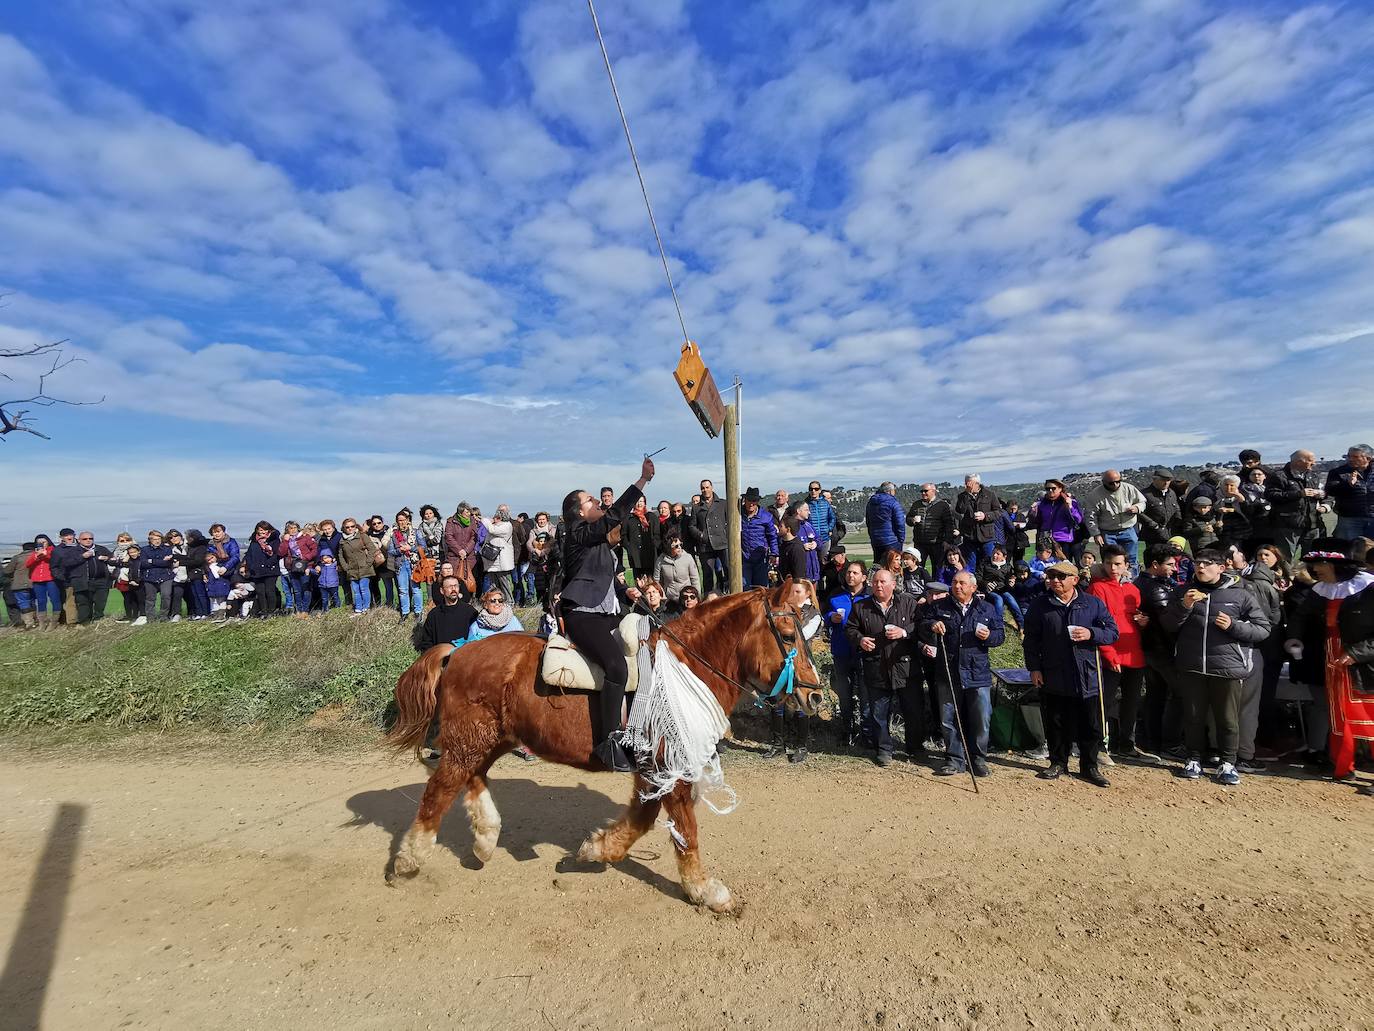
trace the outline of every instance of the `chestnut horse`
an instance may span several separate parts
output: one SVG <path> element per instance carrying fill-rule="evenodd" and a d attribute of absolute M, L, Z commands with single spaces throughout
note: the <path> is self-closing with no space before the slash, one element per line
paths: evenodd
<path fill-rule="evenodd" d="M 395 693 L 400 717 L 388 740 L 399 749 L 420 751 L 437 706 L 441 759 L 429 779 L 417 815 L 391 865 L 394 876 L 413 877 L 433 850 L 440 822 L 459 792 L 463 792 L 474 835 L 473 854 L 483 864 L 493 856 L 502 821 L 488 789 L 487 772 L 498 758 L 520 743 L 547 761 L 590 771 L 603 770 L 592 757 L 594 696 L 587 692 L 565 693 L 542 683 L 538 672 L 544 640 L 531 634 L 495 635 L 453 650 L 448 644 L 429 649 L 399 679 Z M 794 650 L 795 690 L 785 698 L 788 705 L 810 714 L 819 708 L 823 695 L 801 630 L 800 603 L 816 603 L 815 587 L 805 581 L 794 586 L 790 578 L 776 589 L 758 589 L 705 602 L 650 634 L 651 653 L 660 639 L 703 680 L 727 715 L 733 710 L 742 686 L 766 695 L 781 674 L 786 654 Z M 731 894 L 721 882 L 705 875 L 699 853 L 693 784 L 679 781 L 662 799 L 642 800 L 645 783 L 637 773 L 628 806 L 613 824 L 591 834 L 578 851 L 579 860 L 612 864 L 624 858 L 631 846 L 653 826 L 661 805 L 677 830 L 674 839 L 680 876 L 688 900 L 721 913 L 733 909 Z"/>

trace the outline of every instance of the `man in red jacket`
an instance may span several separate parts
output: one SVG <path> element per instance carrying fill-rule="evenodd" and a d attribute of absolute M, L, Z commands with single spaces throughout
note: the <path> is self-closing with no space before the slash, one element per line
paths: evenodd
<path fill-rule="evenodd" d="M 1120 631 L 1117 641 L 1101 647 L 1105 696 L 1110 730 L 1108 735 L 1111 751 L 1116 757 L 1140 762 L 1159 763 L 1159 758 L 1136 746 L 1136 727 L 1144 685 L 1146 663 L 1140 630 L 1150 619 L 1141 610 L 1141 597 L 1138 589 L 1129 579 L 1129 564 L 1125 551 L 1117 545 L 1107 544 L 1102 547 L 1101 573 L 1094 578 L 1087 591 L 1103 601 Z"/>

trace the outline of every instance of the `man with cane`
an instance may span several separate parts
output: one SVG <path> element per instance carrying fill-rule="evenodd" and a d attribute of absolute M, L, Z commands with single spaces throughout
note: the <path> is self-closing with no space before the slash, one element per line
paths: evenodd
<path fill-rule="evenodd" d="M 1104 789 L 1110 785 L 1098 766 L 1104 726 L 1098 646 L 1116 642 L 1120 632 L 1103 601 L 1077 589 L 1079 575 L 1073 563 L 1065 561 L 1050 565 L 1045 572 L 1047 592 L 1033 601 L 1025 614 L 1025 661 L 1035 687 L 1039 689 L 1050 763 L 1038 776 L 1042 779 L 1057 780 L 1067 769 L 1072 744 L 1077 743 L 1080 754 L 1080 775 L 1088 782 Z"/>
<path fill-rule="evenodd" d="M 924 621 L 924 627 L 936 636 L 937 645 L 923 645 L 929 658 L 933 650 L 940 657 L 934 674 L 940 697 L 941 716 L 948 760 L 945 766 L 935 772 L 940 776 L 956 776 L 971 770 L 974 777 L 986 777 L 990 773 L 987 763 L 992 681 L 989 650 L 1004 643 L 1005 627 L 992 604 L 975 596 L 976 580 L 972 573 L 962 572 L 954 576 L 949 595 L 932 603 L 932 612 Z"/>

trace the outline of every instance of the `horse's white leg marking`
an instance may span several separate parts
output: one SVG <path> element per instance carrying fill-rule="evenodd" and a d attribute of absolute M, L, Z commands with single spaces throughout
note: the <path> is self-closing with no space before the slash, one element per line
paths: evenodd
<path fill-rule="evenodd" d="M 437 831 L 425 829 L 417 819 L 409 830 L 395 859 L 393 867 L 395 874 L 406 877 L 414 876 L 433 851 L 437 835 Z"/>
<path fill-rule="evenodd" d="M 474 836 L 473 852 L 476 858 L 483 863 L 489 861 L 494 853 L 501 826 L 500 815 L 485 783 L 479 792 L 468 791 L 463 802 L 469 816 Z"/>
<path fill-rule="evenodd" d="M 686 896 L 693 904 L 703 905 L 715 913 L 726 913 L 733 910 L 734 903 L 729 889 L 718 879 L 706 876 L 697 850 L 685 850 L 674 841 L 680 876 Z"/>

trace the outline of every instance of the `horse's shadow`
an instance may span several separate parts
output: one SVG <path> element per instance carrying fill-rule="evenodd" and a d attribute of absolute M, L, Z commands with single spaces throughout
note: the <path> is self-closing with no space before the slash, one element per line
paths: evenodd
<path fill-rule="evenodd" d="M 555 866 L 559 873 L 591 872 L 603 869 L 603 864 L 577 861 L 575 852 L 591 831 L 607 824 L 621 813 L 625 805 L 581 783 L 574 787 L 551 786 L 524 779 L 493 778 L 489 782 L 490 793 L 503 821 L 498 847 L 520 862 L 539 859 L 535 846 L 548 843 L 566 852 Z M 349 798 L 346 803 L 353 816 L 344 826 L 378 826 L 392 835 L 385 869 L 387 873 L 413 820 L 426 784 L 422 782 L 398 788 L 360 792 Z M 478 870 L 483 866 L 472 854 L 473 836 L 460 796 L 442 821 L 436 844 L 456 854 L 465 869 Z M 677 885 L 630 856 L 616 865 L 617 869 L 676 899 L 682 895 Z M 641 843 L 635 852 L 658 851 Z"/>

